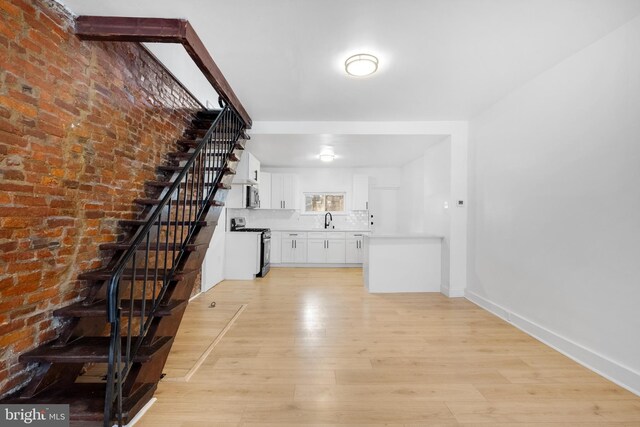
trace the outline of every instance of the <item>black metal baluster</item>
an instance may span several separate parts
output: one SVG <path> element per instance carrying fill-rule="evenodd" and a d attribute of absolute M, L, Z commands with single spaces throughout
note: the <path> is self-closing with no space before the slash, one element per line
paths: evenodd
<path fill-rule="evenodd" d="M 129 309 L 127 330 L 126 345 L 126 360 L 125 369 L 128 373 L 129 368 L 129 364 L 131 359 L 131 351 L 132 329 L 134 310 L 134 295 L 136 276 L 136 259 L 137 253 L 134 252 L 132 260 L 132 270 L 131 285 L 129 295 L 130 299 L 129 304 Z"/>
<path fill-rule="evenodd" d="M 146 293 L 148 277 L 149 252 L 150 250 L 150 232 L 148 232 L 146 236 L 146 241 L 144 270 L 144 278 L 142 295 L 141 304 L 141 315 L 140 330 L 139 335 L 141 338 L 144 334 L 144 330 L 146 326 L 145 318 L 146 300 Z"/>
<path fill-rule="evenodd" d="M 152 291 L 152 309 L 155 310 L 157 302 L 156 298 L 158 275 L 159 270 L 158 265 L 160 257 L 160 245 L 162 225 L 162 212 L 160 212 L 156 229 L 156 237 L 154 271 L 154 275 Z M 170 216 L 167 219 L 167 232 L 170 226 Z"/>
<path fill-rule="evenodd" d="M 169 245 L 169 240 L 171 225 L 171 211 L 172 199 L 169 199 L 167 212 L 168 218 L 168 224 L 165 236 L 164 249 L 165 249 L 164 260 L 163 282 L 163 286 L 160 292 L 160 295 L 164 295 L 164 291 L 168 285 L 168 267 Z M 174 234 L 177 230 L 177 216 L 179 211 L 179 207 L 180 206 L 176 205 L 176 225 L 174 225 Z M 180 185 L 178 185 L 177 190 L 178 197 L 180 192 Z M 158 304 L 162 303 L 158 300 Z"/>

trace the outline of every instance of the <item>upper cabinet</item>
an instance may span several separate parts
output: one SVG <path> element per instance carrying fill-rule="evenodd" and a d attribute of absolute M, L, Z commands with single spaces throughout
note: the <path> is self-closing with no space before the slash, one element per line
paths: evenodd
<path fill-rule="evenodd" d="M 233 183 L 259 184 L 260 176 L 260 161 L 253 155 L 249 152 L 245 151 L 242 156 L 236 170 L 236 175 L 234 176 Z"/>
<path fill-rule="evenodd" d="M 260 205 L 259 208 L 262 209 L 271 209 L 271 198 L 272 200 L 271 191 L 272 184 L 271 181 L 271 173 L 263 172 L 259 172 L 258 176 L 260 184 L 258 188 L 259 192 Z"/>
<path fill-rule="evenodd" d="M 352 206 L 352 210 L 369 210 L 369 176 L 357 174 L 353 176 L 353 189 Z"/>
<path fill-rule="evenodd" d="M 297 188 L 298 183 L 297 176 L 298 175 L 285 173 L 271 173 L 271 209 L 297 209 L 298 205 Z"/>

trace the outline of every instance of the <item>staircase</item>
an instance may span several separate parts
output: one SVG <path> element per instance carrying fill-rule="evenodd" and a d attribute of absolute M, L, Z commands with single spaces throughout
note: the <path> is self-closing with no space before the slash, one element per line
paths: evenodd
<path fill-rule="evenodd" d="M 66 327 L 57 339 L 22 355 L 20 361 L 38 363 L 36 374 L 29 384 L 18 393 L 6 399 L 1 403 L 70 404 L 71 424 L 81 426 L 127 424 L 151 398 L 162 375 L 162 371 L 219 217 L 237 165 L 247 139 L 245 123 L 233 109 L 227 106 L 220 110 L 204 110 L 197 113 L 190 127 L 178 144 L 183 150 L 169 154 L 170 164 L 157 167 L 161 179 L 146 182 L 149 198 L 135 199 L 135 203 L 145 207 L 139 219 L 120 221 L 120 226 L 130 231 L 128 240 L 104 244 L 99 248 L 113 254 L 106 267 L 81 274 L 79 278 L 90 283 L 90 292 L 84 301 L 56 310 L 53 314 L 66 321 Z"/>

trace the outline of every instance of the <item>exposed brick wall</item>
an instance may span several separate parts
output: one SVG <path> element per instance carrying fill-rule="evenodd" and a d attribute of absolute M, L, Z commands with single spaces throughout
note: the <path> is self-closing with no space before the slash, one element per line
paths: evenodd
<path fill-rule="evenodd" d="M 134 217 L 137 212 L 132 200 L 144 194 L 143 181 L 155 178 L 154 166 L 162 163 L 164 154 L 175 149 L 175 141 L 182 133 L 191 115 L 199 106 L 145 50 L 137 44 L 121 43 L 82 42 L 72 35 L 73 19 L 55 2 L 31 0 L 2 0 L 0 4 L 0 192 L 0 395 L 24 383 L 31 373 L 16 360 L 19 354 L 55 337 L 58 326 L 51 314 L 53 309 L 81 299 L 87 285 L 76 278 L 80 272 L 98 267 L 105 260 L 96 245 L 117 239 L 117 219 Z"/>

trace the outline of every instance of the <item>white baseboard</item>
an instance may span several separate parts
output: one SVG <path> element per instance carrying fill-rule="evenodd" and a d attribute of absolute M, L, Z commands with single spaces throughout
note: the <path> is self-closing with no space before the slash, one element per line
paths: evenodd
<path fill-rule="evenodd" d="M 143 416 L 157 400 L 157 398 L 153 397 L 143 406 L 143 407 L 129 423 L 124 426 L 125 427 L 133 427 Z M 117 427 L 115 424 L 113 427 Z"/>
<path fill-rule="evenodd" d="M 329 263 L 316 264 L 308 263 L 287 263 L 273 264 L 270 265 L 274 268 L 362 268 L 364 264 L 358 263 L 333 263 L 335 264 Z"/>
<path fill-rule="evenodd" d="M 464 296 L 470 301 L 501 318 L 521 330 L 594 372 L 637 395 L 640 396 L 640 373 L 613 360 L 591 349 L 585 347 L 513 312 L 487 299 L 467 290 Z"/>
<path fill-rule="evenodd" d="M 188 302 L 191 302 L 202 294 L 202 292 L 198 292 L 198 293 L 190 298 Z"/>
<path fill-rule="evenodd" d="M 450 284 L 443 284 L 441 287 L 441 293 L 450 298 L 466 297 L 465 296 L 465 290 L 463 289 L 451 289 L 449 285 Z"/>

